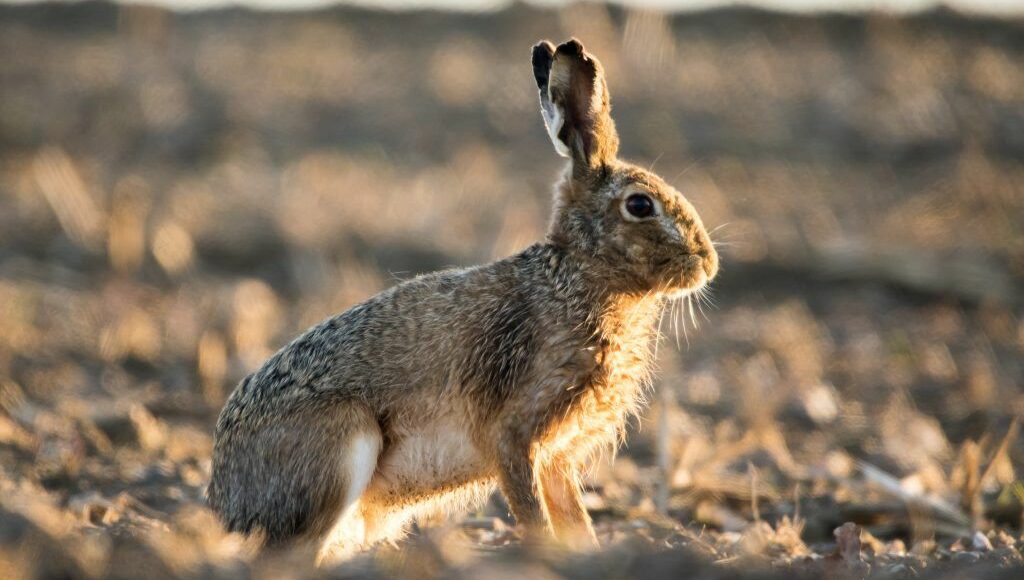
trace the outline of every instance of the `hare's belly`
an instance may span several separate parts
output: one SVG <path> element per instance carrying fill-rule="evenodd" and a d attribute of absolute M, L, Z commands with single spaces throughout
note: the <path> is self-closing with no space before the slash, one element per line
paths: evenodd
<path fill-rule="evenodd" d="M 408 428 L 394 434 L 393 442 L 379 459 L 377 469 L 371 485 L 370 494 L 396 502 L 420 501 L 441 492 L 486 478 L 485 462 L 473 444 L 467 429 L 454 420 L 447 420 L 418 428 Z"/>

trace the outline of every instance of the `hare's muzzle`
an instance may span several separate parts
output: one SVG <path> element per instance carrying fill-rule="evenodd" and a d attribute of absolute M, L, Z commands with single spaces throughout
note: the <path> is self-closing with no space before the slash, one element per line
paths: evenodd
<path fill-rule="evenodd" d="M 690 239 L 686 250 L 690 257 L 696 258 L 700 261 L 692 266 L 699 267 L 706 276 L 706 282 L 710 282 L 716 275 L 718 271 L 719 261 L 718 255 L 710 238 L 706 231 L 702 227 L 698 227 L 691 234 Z"/>
<path fill-rule="evenodd" d="M 675 260 L 676 273 L 671 284 L 674 288 L 671 294 L 682 292 L 684 294 L 697 289 L 709 283 L 717 272 L 717 257 L 695 253 L 687 252 Z"/>
<path fill-rule="evenodd" d="M 697 254 L 702 258 L 701 266 L 707 277 L 707 281 L 709 282 L 717 275 L 719 264 L 719 260 L 718 255 L 713 246 L 709 243 L 705 252 Z"/>

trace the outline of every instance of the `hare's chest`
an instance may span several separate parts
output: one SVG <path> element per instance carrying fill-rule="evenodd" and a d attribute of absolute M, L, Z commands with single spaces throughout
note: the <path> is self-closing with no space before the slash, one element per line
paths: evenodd
<path fill-rule="evenodd" d="M 550 431 L 544 446 L 553 453 L 580 457 L 585 459 L 596 451 L 614 445 L 622 436 L 628 416 L 638 414 L 642 403 L 644 387 L 648 381 L 648 352 L 643 344 L 622 346 L 608 340 L 593 355 L 593 367 L 579 379 L 579 393 L 563 417 Z"/>
<path fill-rule="evenodd" d="M 612 388 L 602 385 L 590 384 L 584 393 L 579 396 L 574 404 L 559 422 L 549 431 L 549 435 L 542 445 L 544 451 L 554 456 L 570 457 L 575 458 L 577 463 L 584 463 L 597 453 L 612 447 L 620 440 L 628 415 L 634 412 L 637 405 L 633 385 L 619 384 Z"/>

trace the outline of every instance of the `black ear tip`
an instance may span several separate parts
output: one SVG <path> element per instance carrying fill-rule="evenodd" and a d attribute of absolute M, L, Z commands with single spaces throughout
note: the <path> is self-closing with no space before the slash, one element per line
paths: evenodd
<path fill-rule="evenodd" d="M 538 53 L 545 53 L 549 56 L 553 54 L 555 50 L 555 46 L 551 42 L 547 40 L 542 40 L 533 46 L 533 55 L 536 60 Z"/>
<path fill-rule="evenodd" d="M 564 54 L 575 56 L 583 56 L 585 52 L 585 49 L 582 43 L 576 38 L 572 37 L 571 39 L 558 46 L 557 51 Z"/>
<path fill-rule="evenodd" d="M 551 42 L 544 40 L 533 47 L 532 56 L 532 62 L 535 79 L 539 88 L 544 89 L 547 85 L 554 54 L 555 48 Z"/>
<path fill-rule="evenodd" d="M 532 62 L 535 68 L 539 65 L 545 65 L 550 66 L 555 51 L 555 47 L 551 42 L 544 40 L 535 45 L 532 50 Z"/>

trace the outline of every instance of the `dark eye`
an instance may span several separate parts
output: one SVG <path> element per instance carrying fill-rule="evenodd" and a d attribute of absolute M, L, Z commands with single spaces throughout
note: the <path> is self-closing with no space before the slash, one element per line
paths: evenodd
<path fill-rule="evenodd" d="M 628 213 L 634 217 L 639 218 L 647 218 L 654 214 L 654 203 L 648 195 L 640 194 L 630 194 L 625 201 L 625 206 Z"/>

